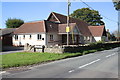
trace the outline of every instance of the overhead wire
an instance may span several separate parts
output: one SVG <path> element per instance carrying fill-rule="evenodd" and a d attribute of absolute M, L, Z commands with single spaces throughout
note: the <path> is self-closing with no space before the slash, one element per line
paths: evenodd
<path fill-rule="evenodd" d="M 113 22 L 118 23 L 118 21 L 113 20 L 107 17 L 100 13 L 100 15 L 107 19 L 108 20 Z M 87 6 L 89 6 L 87 7 L 93 10 L 95 10 L 85 2 L 83 0 L 79 0 L 86 5 Z"/>

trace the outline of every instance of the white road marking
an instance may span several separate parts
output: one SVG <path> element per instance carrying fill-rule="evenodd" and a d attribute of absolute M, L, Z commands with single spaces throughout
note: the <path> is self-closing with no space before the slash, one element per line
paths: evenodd
<path fill-rule="evenodd" d="M 111 54 L 113 55 L 117 54 L 115 53 Z"/>
<path fill-rule="evenodd" d="M 76 70 L 70 70 L 69 73 L 73 72 L 74 71 Z"/>
<path fill-rule="evenodd" d="M 82 68 L 92 64 L 101 60 L 99 59 L 96 60 L 91 62 L 87 64 L 81 66 L 78 68 Z"/>
<path fill-rule="evenodd" d="M 94 54 L 87 54 L 89 55 L 85 55 L 76 57 L 73 58 L 73 57 L 60 60 L 51 62 L 49 63 L 39 65 L 32 67 L 28 68 L 30 69 L 34 69 L 38 67 L 42 67 L 48 65 L 55 64 L 56 63 L 60 63 L 66 61 L 78 59 L 84 57 L 90 56 Z"/>
<path fill-rule="evenodd" d="M 106 58 L 110 57 L 116 54 L 117 53 L 113 53 L 113 54 L 106 56 Z"/>
<path fill-rule="evenodd" d="M 109 55 L 107 56 L 105 57 L 107 58 L 111 56 L 113 55 Z"/>
<path fill-rule="evenodd" d="M 0 74 L 6 73 L 6 71 L 2 71 L 1 73 L 0 71 Z"/>

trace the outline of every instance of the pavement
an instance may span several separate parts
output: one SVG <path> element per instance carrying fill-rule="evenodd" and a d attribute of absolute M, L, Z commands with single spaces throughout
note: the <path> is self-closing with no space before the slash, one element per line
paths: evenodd
<path fill-rule="evenodd" d="M 120 54 L 119 48 L 112 49 L 110 50 L 106 50 L 89 54 L 87 55 L 71 58 L 61 60 L 52 62 L 45 64 L 40 65 L 32 67 L 31 67 L 28 69 L 24 71 L 16 71 L 10 72 L 5 71 L 2 73 L 1 73 L 3 78 L 118 78 L 119 74 L 118 76 L 118 54 Z"/>
<path fill-rule="evenodd" d="M 0 52 L 0 55 L 8 54 L 13 53 L 19 52 L 23 52 L 25 50 L 13 50 L 15 51 L 10 51 Z"/>

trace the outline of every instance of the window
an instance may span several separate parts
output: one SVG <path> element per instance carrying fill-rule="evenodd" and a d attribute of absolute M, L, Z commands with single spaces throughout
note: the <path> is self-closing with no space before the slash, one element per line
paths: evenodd
<path fill-rule="evenodd" d="M 15 35 L 15 40 L 18 40 L 18 35 Z"/>
<path fill-rule="evenodd" d="M 85 35 L 84 40 L 87 40 L 87 37 Z"/>
<path fill-rule="evenodd" d="M 90 37 L 87 37 L 87 40 L 90 41 Z"/>
<path fill-rule="evenodd" d="M 25 35 L 23 35 L 23 39 L 25 39 Z"/>
<path fill-rule="evenodd" d="M 38 34 L 37 37 L 38 40 L 41 40 L 42 37 L 41 34 Z"/>
<path fill-rule="evenodd" d="M 41 39 L 44 40 L 44 38 Z"/>
<path fill-rule="evenodd" d="M 53 41 L 53 35 L 50 35 L 50 41 Z"/>
<path fill-rule="evenodd" d="M 32 35 L 30 35 L 30 40 L 32 37 Z"/>

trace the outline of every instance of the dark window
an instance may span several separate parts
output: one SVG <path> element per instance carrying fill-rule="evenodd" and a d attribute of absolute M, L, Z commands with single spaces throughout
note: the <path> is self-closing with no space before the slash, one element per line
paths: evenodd
<path fill-rule="evenodd" d="M 15 40 L 18 40 L 18 35 L 15 35 Z"/>
<path fill-rule="evenodd" d="M 38 40 L 41 40 L 42 37 L 41 34 L 38 34 L 37 37 Z"/>
<path fill-rule="evenodd" d="M 32 37 L 32 35 L 30 35 L 30 40 Z"/>
<path fill-rule="evenodd" d="M 23 39 L 25 39 L 25 35 L 23 35 Z"/>
<path fill-rule="evenodd" d="M 50 35 L 50 41 L 54 40 L 53 39 L 53 35 Z"/>

